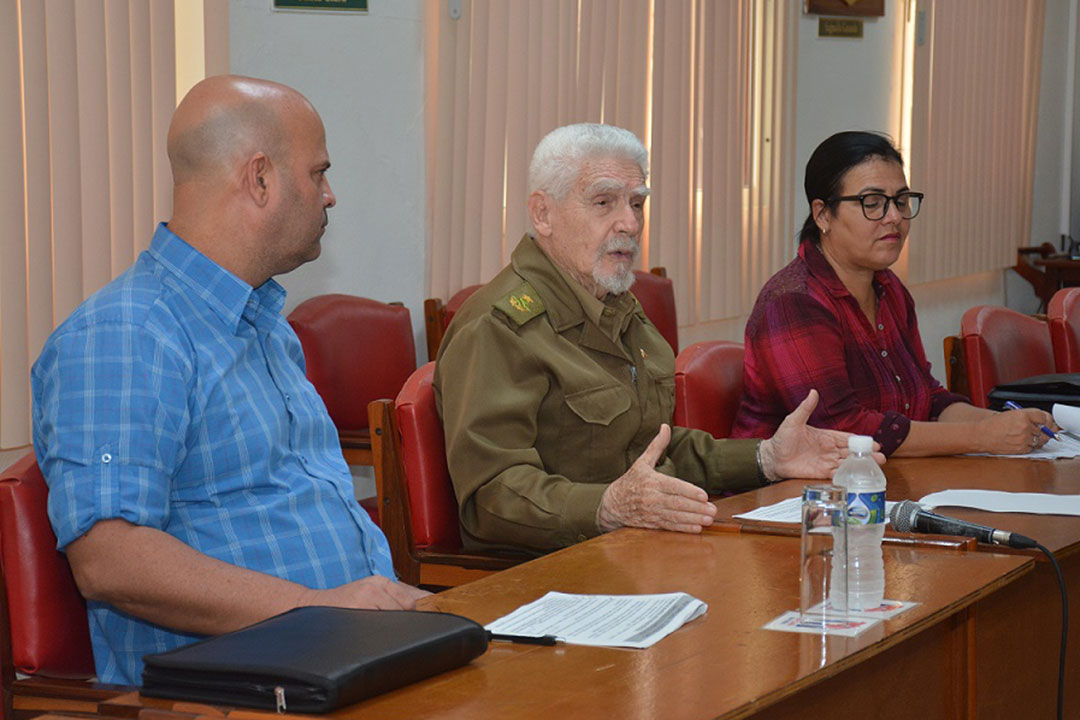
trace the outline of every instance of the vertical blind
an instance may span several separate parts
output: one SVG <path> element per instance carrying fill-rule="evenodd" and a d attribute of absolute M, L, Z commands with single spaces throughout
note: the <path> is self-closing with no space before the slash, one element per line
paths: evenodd
<path fill-rule="evenodd" d="M 914 60 L 910 176 L 912 186 L 928 195 L 913 234 L 908 265 L 910 283 L 920 283 L 1013 266 L 1016 248 L 1030 243 L 1038 96 L 1045 0 L 919 0 Z"/>
<path fill-rule="evenodd" d="M 781 0 L 668 0 L 654 3 L 637 0 L 463 0 L 461 19 L 451 18 L 444 3 L 429 4 L 427 50 L 429 226 L 428 290 L 444 298 L 464 286 L 489 280 L 505 263 L 528 223 L 525 210 L 527 166 L 534 146 L 550 129 L 573 122 L 603 122 L 631 129 L 651 150 L 651 188 L 641 266 L 665 265 L 677 291 L 677 312 L 683 326 L 746 313 L 761 283 L 790 258 L 792 196 L 794 70 L 797 6 Z"/>
<path fill-rule="evenodd" d="M 0 313 L 0 448 L 13 448 L 30 443 L 30 367 L 50 332 L 84 299 L 128 267 L 149 241 L 155 222 L 171 215 L 171 176 L 165 152 L 166 130 L 177 100 L 174 0 L 7 0 L 0 4 L 0 129 Z M 219 29 L 227 18 L 227 7 L 209 3 L 206 24 Z M 206 51 L 208 72 L 221 72 L 224 55 L 216 44 Z M 228 37 L 216 32 L 218 45 Z"/>

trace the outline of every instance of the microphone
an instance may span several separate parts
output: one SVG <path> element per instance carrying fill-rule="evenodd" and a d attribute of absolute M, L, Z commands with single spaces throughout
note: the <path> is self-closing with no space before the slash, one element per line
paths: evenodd
<path fill-rule="evenodd" d="M 1034 548 L 1038 545 L 1034 540 L 1018 533 L 1012 533 L 958 519 L 942 516 L 926 510 L 917 501 L 905 500 L 895 504 L 890 512 L 890 520 L 895 530 L 902 532 L 916 532 L 957 536 L 974 537 L 980 542 L 1017 548 Z"/>

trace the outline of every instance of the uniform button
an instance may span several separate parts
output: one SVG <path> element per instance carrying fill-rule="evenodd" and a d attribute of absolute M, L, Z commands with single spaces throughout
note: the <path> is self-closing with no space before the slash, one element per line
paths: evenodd
<path fill-rule="evenodd" d="M 580 533 L 577 537 L 578 542 L 583 542 L 587 539 L 585 535 L 581 534 Z"/>
<path fill-rule="evenodd" d="M 887 351 L 883 350 L 881 352 L 881 357 L 887 357 L 888 354 Z"/>
<path fill-rule="evenodd" d="M 101 461 L 106 464 L 110 463 L 112 459 L 112 455 L 108 453 L 104 453 L 101 457 Z"/>
<path fill-rule="evenodd" d="M 604 308 L 602 312 L 603 315 L 608 316 L 612 315 L 614 311 L 610 308 Z"/>

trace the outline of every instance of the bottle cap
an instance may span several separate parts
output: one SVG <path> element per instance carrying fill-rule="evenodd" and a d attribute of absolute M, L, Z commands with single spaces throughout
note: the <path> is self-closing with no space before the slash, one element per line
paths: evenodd
<path fill-rule="evenodd" d="M 873 449 L 873 437 L 862 435 L 851 435 L 848 440 L 848 448 L 850 452 L 866 454 L 872 453 Z"/>

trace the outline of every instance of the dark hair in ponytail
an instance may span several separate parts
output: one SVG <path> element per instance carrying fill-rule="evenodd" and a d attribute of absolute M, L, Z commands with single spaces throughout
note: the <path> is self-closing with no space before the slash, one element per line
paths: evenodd
<path fill-rule="evenodd" d="M 812 204 L 815 199 L 819 199 L 834 207 L 836 202 L 830 202 L 840 191 L 843 179 L 848 170 L 870 158 L 877 157 L 897 162 L 903 168 L 903 159 L 888 137 L 880 133 L 860 131 L 846 131 L 832 135 L 820 144 L 812 154 L 806 166 L 804 186 L 808 203 L 812 209 L 804 223 L 799 235 L 800 242 L 820 243 L 820 233 L 813 216 Z"/>

